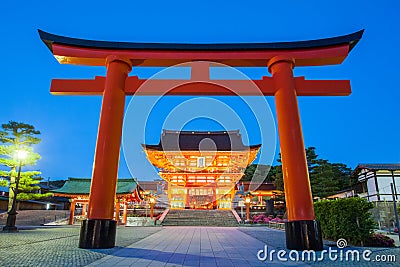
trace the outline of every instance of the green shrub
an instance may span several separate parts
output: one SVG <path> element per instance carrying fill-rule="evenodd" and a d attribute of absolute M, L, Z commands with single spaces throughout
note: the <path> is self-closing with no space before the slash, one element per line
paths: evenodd
<path fill-rule="evenodd" d="M 326 200 L 314 203 L 314 206 L 316 219 L 320 220 L 323 238 L 333 240 L 337 240 L 340 238 L 345 238 L 349 244 L 358 245 L 362 244 L 370 239 L 372 232 L 375 227 L 375 223 L 372 218 L 372 214 L 368 211 L 373 208 L 373 204 L 364 199 L 355 197 L 356 198 L 352 198 L 333 200 Z"/>

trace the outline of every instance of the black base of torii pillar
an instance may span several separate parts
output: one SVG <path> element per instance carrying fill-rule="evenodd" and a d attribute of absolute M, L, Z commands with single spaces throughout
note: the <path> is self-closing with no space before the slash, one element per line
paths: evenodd
<path fill-rule="evenodd" d="M 319 251 L 323 250 L 323 245 L 322 234 L 320 225 L 319 221 L 315 220 L 306 220 L 302 221 L 293 221 L 285 223 L 286 243 L 286 248 L 294 250 L 310 250 Z"/>
<path fill-rule="evenodd" d="M 117 222 L 114 220 L 89 219 L 88 219 L 83 221 L 82 222 L 80 233 L 79 248 L 90 249 L 109 248 L 113 248 L 115 245 L 116 234 Z"/>

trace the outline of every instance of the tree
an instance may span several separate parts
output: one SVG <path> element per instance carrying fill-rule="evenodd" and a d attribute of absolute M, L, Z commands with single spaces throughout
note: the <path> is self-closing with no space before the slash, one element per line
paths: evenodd
<path fill-rule="evenodd" d="M 22 173 L 21 172 L 21 177 L 18 190 L 17 200 L 21 201 L 22 200 L 35 200 L 42 199 L 48 197 L 50 197 L 54 194 L 50 193 L 44 193 L 46 194 L 39 193 L 40 187 L 38 185 L 43 178 L 39 176 L 41 173 L 37 171 L 26 171 Z"/>
<path fill-rule="evenodd" d="M 4 177 L 8 180 L 9 190 L 9 202 L 8 211 L 10 211 L 14 197 L 21 200 L 36 199 L 49 196 L 48 194 L 44 195 L 34 193 L 33 190 L 38 189 L 35 185 L 42 179 L 38 176 L 41 172 L 33 171 L 25 171 L 20 173 L 19 189 L 15 197 L 15 190 L 17 174 L 17 169 L 20 164 L 23 166 L 30 165 L 34 165 L 40 158 L 40 154 L 33 152 L 32 146 L 39 143 L 42 140 L 36 136 L 40 134 L 40 131 L 36 130 L 33 125 L 11 121 L 7 124 L 2 124 L 0 134 L 0 142 L 4 145 L 0 145 L 0 164 L 10 169 L 8 170 L 0 170 L 0 177 Z M 28 152 L 28 157 L 21 162 L 16 159 L 15 155 L 17 150 L 24 150 Z M 4 179 L 2 183 L 4 184 Z"/>
<path fill-rule="evenodd" d="M 339 190 L 339 182 L 333 170 L 332 164 L 331 164 L 326 160 L 320 159 L 316 160 L 316 164 L 310 172 L 310 181 L 312 192 L 314 197 L 326 197 L 335 193 Z"/>
<path fill-rule="evenodd" d="M 313 196 L 326 197 L 335 193 L 340 190 L 346 189 L 352 186 L 354 182 L 350 176 L 352 170 L 342 163 L 330 163 L 328 160 L 320 159 L 316 152 L 316 147 L 308 147 L 306 150 L 306 155 L 310 181 Z M 282 165 L 274 165 L 275 175 L 274 183 L 277 189 L 284 191 L 283 175 L 282 170 Z M 279 154 L 278 162 L 281 162 L 281 158 Z"/>
<path fill-rule="evenodd" d="M 342 163 L 333 163 L 332 166 L 335 177 L 338 179 L 339 183 L 339 188 L 342 190 L 352 187 L 357 181 L 357 178 L 351 176 L 352 170 L 351 168 L 347 167 L 347 165 Z"/>
<path fill-rule="evenodd" d="M 260 164 L 251 164 L 245 169 L 244 174 L 241 179 L 240 181 L 248 181 L 267 182 L 273 182 L 274 178 L 275 171 L 273 167 L 273 166 L 266 165 Z"/>

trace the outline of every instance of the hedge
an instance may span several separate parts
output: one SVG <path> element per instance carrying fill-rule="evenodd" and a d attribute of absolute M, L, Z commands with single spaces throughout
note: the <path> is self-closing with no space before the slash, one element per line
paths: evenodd
<path fill-rule="evenodd" d="M 362 198 L 355 197 L 351 198 L 332 200 L 325 200 L 315 203 L 314 206 L 316 219 L 320 220 L 323 238 L 336 241 L 340 238 L 346 239 L 349 244 L 356 245 L 362 245 L 371 238 L 372 232 L 375 227 L 375 223 L 369 210 L 373 208 L 373 204 Z"/>

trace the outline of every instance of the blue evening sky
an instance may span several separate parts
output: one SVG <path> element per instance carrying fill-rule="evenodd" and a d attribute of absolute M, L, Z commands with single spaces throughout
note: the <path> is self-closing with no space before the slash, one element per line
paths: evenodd
<path fill-rule="evenodd" d="M 11 120 L 32 124 L 42 132 L 42 142 L 34 148 L 43 157 L 35 167 L 41 170 L 44 178 L 63 179 L 70 177 L 91 177 L 92 168 L 101 101 L 101 97 L 85 96 L 52 96 L 49 92 L 51 78 L 92 78 L 96 75 L 105 75 L 105 68 L 64 65 L 58 63 L 38 37 L 37 29 L 60 35 L 88 39 L 115 41 L 149 42 L 208 43 L 296 41 L 338 36 L 365 29 L 365 35 L 342 65 L 332 66 L 299 68 L 295 69 L 295 76 L 305 76 L 309 79 L 350 79 L 353 93 L 348 97 L 299 97 L 299 105 L 304 137 L 306 146 L 315 146 L 320 156 L 333 162 L 342 162 L 353 168 L 359 163 L 400 163 L 399 116 L 400 89 L 398 84 L 400 55 L 398 48 L 400 43 L 400 4 L 396 0 L 364 1 L 195 1 L 71 1 L 1 1 L 0 6 L 1 41 L 0 46 L 2 53 L 0 70 L 1 86 L 1 100 L 0 123 L 6 123 Z M 140 142 L 158 143 L 162 128 L 193 130 L 232 130 L 239 129 L 244 133 L 246 144 L 262 143 L 264 152 L 273 155 L 259 161 L 267 163 L 275 159 L 280 146 L 273 129 L 275 110 L 273 97 L 261 98 L 203 97 L 185 98 L 181 97 L 147 98 L 134 97 L 126 115 L 124 134 L 124 150 L 133 175 L 141 179 L 151 180 L 157 177 L 156 173 L 140 162 L 144 162 L 144 155 L 140 148 Z M 254 80 L 268 74 L 266 69 L 239 69 Z M 157 73 L 160 69 L 132 70 L 132 74 L 147 78 Z M 121 156 L 120 177 L 131 177 L 125 160 L 125 156 Z M 265 98 L 272 112 L 270 117 Z M 127 97 L 127 107 L 132 97 Z"/>

